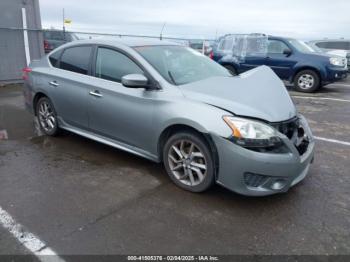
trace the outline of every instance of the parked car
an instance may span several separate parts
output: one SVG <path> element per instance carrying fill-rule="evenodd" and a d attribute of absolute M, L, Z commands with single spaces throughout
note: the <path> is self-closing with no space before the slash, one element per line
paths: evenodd
<path fill-rule="evenodd" d="M 75 33 L 59 30 L 45 30 L 43 31 L 44 45 L 44 49 L 45 53 L 49 53 L 50 52 L 54 49 L 68 42 L 74 41 L 75 40 L 79 40 L 79 38 Z"/>
<path fill-rule="evenodd" d="M 310 45 L 315 46 L 320 49 L 327 53 L 334 55 L 338 55 L 341 56 L 346 57 L 347 61 L 348 69 L 350 69 L 350 40 L 340 39 L 335 39 L 333 40 L 329 39 L 325 39 L 323 40 L 314 40 L 309 42 Z"/>
<path fill-rule="evenodd" d="M 270 68 L 262 66 L 239 76 L 233 76 L 224 68 L 207 57 L 187 47 L 164 41 L 146 40 L 122 41 L 84 40 L 63 45 L 38 61 L 34 61 L 24 71 L 25 75 L 24 94 L 27 108 L 37 116 L 42 131 L 47 135 L 55 136 L 64 129 L 157 162 L 163 162 L 168 175 L 175 184 L 184 189 L 194 192 L 200 192 L 209 188 L 215 182 L 240 194 L 259 196 L 285 192 L 306 177 L 314 155 L 314 140 L 305 118 L 299 114 L 282 82 Z"/>
<path fill-rule="evenodd" d="M 235 74 L 241 73 L 261 65 L 267 65 L 282 79 L 293 83 L 296 90 L 302 92 L 314 92 L 324 85 L 330 83 L 343 79 L 347 77 L 347 64 L 346 59 L 335 55 L 324 54 L 316 52 L 302 41 L 290 38 L 268 36 L 267 52 L 264 54 L 260 53 L 256 55 L 252 54 L 246 57 L 242 60 L 239 59 L 226 50 L 230 47 L 230 39 L 226 37 L 221 38 L 221 42 L 216 45 L 214 52 L 213 59 Z"/>
<path fill-rule="evenodd" d="M 211 56 L 210 55 L 212 51 L 211 43 L 208 41 L 202 41 L 196 40 L 198 41 L 191 40 L 193 41 L 189 41 L 189 46 L 193 49 L 207 56 Z"/>

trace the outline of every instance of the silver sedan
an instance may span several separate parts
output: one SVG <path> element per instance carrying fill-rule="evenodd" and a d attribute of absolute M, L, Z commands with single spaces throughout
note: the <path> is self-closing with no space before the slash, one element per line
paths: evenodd
<path fill-rule="evenodd" d="M 285 192 L 304 178 L 308 172 L 314 153 L 314 141 L 309 127 L 304 117 L 298 113 L 289 95 L 280 79 L 267 67 L 263 66 L 237 76 L 232 76 L 227 70 L 201 54 L 189 48 L 163 41 L 130 40 L 118 41 L 86 40 L 66 44 L 56 49 L 40 60 L 32 62 L 29 67 L 24 69 L 25 89 L 24 93 L 27 108 L 37 116 L 42 130 L 46 135 L 56 136 L 63 129 L 157 162 L 163 162 L 170 179 L 181 188 L 194 192 L 202 192 L 217 183 L 235 192 L 246 195 L 259 196 Z"/>

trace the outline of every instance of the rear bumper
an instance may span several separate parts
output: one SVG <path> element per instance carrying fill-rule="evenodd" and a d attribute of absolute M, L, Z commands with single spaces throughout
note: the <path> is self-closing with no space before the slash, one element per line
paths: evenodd
<path fill-rule="evenodd" d="M 287 153 L 262 153 L 249 150 L 237 145 L 225 138 L 213 135 L 213 139 L 217 148 L 219 159 L 219 170 L 217 178 L 217 183 L 237 193 L 250 196 L 265 196 L 288 191 L 289 188 L 295 185 L 305 178 L 308 172 L 314 157 L 314 147 L 315 145 L 308 127 L 307 126 L 310 142 L 305 153 L 300 156 L 293 143 L 286 137 L 281 134 L 280 136 L 290 151 Z"/>

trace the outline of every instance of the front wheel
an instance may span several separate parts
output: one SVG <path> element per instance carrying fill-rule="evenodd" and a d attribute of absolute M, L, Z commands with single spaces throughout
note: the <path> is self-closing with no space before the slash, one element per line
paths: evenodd
<path fill-rule="evenodd" d="M 320 88 L 320 78 L 316 72 L 312 70 L 302 70 L 295 76 L 294 81 L 294 86 L 297 91 L 302 92 L 310 93 L 315 91 Z"/>
<path fill-rule="evenodd" d="M 183 189 L 194 192 L 201 192 L 207 190 L 214 182 L 214 164 L 212 155 L 209 147 L 204 139 L 200 136 L 194 133 L 188 132 L 181 132 L 171 136 L 166 143 L 163 150 L 163 157 L 164 165 L 169 176 L 174 183 Z"/>

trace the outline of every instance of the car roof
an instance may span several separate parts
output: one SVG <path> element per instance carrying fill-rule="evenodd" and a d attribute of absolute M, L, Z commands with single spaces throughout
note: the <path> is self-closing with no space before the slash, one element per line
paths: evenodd
<path fill-rule="evenodd" d="M 322 39 L 318 40 L 313 40 L 309 42 L 315 43 L 313 42 L 350 42 L 350 39 Z"/>
<path fill-rule="evenodd" d="M 267 36 L 268 39 L 273 40 L 291 40 L 295 38 L 287 37 L 280 36 L 266 35 L 262 34 L 262 35 Z M 223 39 L 228 36 L 235 35 L 233 34 L 227 34 L 223 36 L 222 36 L 217 39 L 217 41 L 221 41 L 219 40 Z M 239 35 L 241 34 L 236 34 Z M 250 34 L 245 34 L 248 35 Z M 243 33 L 242 35 L 244 35 Z M 251 33 L 250 35 L 252 35 Z"/>
<path fill-rule="evenodd" d="M 275 40 L 293 40 L 294 38 L 289 37 L 275 36 L 268 35 L 268 39 Z"/>
<path fill-rule="evenodd" d="M 131 47 L 144 46 L 150 46 L 171 45 L 181 45 L 179 43 L 163 40 L 154 39 L 134 38 L 122 38 L 118 39 L 96 39 L 82 40 L 78 40 L 70 43 L 73 45 L 76 44 L 91 44 L 112 45 L 123 45 Z"/>

